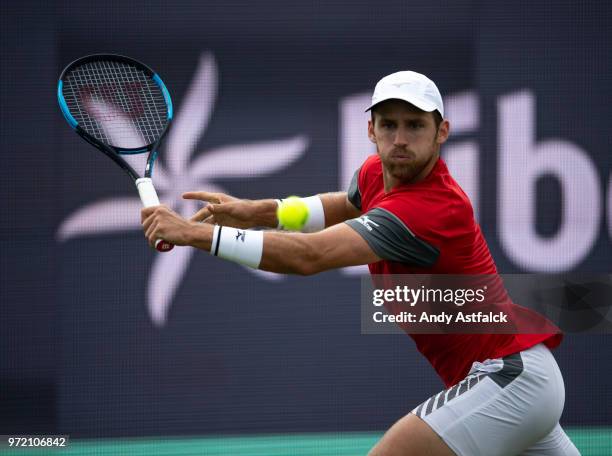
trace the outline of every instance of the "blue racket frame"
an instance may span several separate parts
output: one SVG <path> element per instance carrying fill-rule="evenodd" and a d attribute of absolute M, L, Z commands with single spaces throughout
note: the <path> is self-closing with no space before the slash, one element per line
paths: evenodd
<path fill-rule="evenodd" d="M 120 156 L 126 154 L 139 154 L 149 152 L 143 177 L 151 177 L 153 170 L 154 163 L 158 155 L 158 149 L 159 145 L 169 129 L 173 115 L 173 106 L 169 91 L 159 75 L 146 65 L 136 60 L 126 56 L 115 54 L 92 54 L 78 59 L 70 63 L 62 72 L 59 78 L 57 92 L 58 102 L 64 118 L 73 130 L 86 141 L 104 153 L 123 169 L 134 181 L 140 177 L 133 167 Z M 167 122 L 162 132 L 156 141 L 144 147 L 134 148 L 118 148 L 100 141 L 82 128 L 71 113 L 63 93 L 65 79 L 72 70 L 84 64 L 97 61 L 110 61 L 108 60 L 121 62 L 136 67 L 145 73 L 160 88 L 167 106 Z"/>

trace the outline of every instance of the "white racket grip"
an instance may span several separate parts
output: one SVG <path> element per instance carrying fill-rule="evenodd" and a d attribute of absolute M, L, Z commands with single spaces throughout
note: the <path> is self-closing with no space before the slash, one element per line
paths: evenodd
<path fill-rule="evenodd" d="M 140 178 L 135 181 L 139 194 L 141 200 L 144 207 L 158 206 L 160 203 L 159 199 L 151 178 Z M 166 252 L 173 249 L 174 245 L 159 238 L 155 243 L 156 250 L 162 252 Z"/>
<path fill-rule="evenodd" d="M 140 178 L 135 181 L 139 194 L 139 195 L 144 207 L 149 207 L 159 205 L 160 203 L 158 196 L 155 189 L 151 178 Z"/>

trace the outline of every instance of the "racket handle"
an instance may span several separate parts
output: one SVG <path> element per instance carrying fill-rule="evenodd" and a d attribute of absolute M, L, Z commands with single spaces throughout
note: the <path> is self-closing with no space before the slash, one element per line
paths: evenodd
<path fill-rule="evenodd" d="M 140 178 L 135 181 L 139 194 L 139 195 L 144 207 L 158 206 L 160 202 L 156 191 L 153 185 L 151 178 Z M 155 246 L 156 250 L 160 252 L 166 252 L 173 249 L 174 245 L 161 239 L 156 239 Z"/>

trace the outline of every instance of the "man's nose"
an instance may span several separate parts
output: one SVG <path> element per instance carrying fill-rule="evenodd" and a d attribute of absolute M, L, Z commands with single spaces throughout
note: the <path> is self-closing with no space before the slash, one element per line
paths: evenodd
<path fill-rule="evenodd" d="M 408 132 L 404 129 L 399 127 L 396 131 L 394 139 L 394 145 L 397 147 L 402 146 L 406 146 L 408 143 Z"/>

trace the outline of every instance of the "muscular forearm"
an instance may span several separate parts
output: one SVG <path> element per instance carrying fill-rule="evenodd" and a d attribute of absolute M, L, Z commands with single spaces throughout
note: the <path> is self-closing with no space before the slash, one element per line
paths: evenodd
<path fill-rule="evenodd" d="M 204 223 L 195 223 L 191 225 L 187 243 L 188 245 L 210 252 L 214 228 L 214 226 L 210 224 Z"/>
<path fill-rule="evenodd" d="M 259 269 L 271 272 L 289 274 L 310 275 L 322 271 L 319 260 L 321 252 L 315 247 L 314 234 L 273 232 L 265 232 L 264 237 L 263 254 Z"/>
<path fill-rule="evenodd" d="M 298 274 L 304 275 L 316 273 L 317 258 L 311 242 L 306 241 L 308 235 L 300 233 L 266 232 L 264 236 L 263 253 L 259 269 L 277 273 Z M 189 237 L 189 245 L 210 252 L 213 237 L 214 227 L 209 224 L 194 224 Z"/>
<path fill-rule="evenodd" d="M 210 252 L 214 255 L 252 267 L 277 273 L 309 275 L 335 268 L 372 263 L 380 260 L 367 243 L 356 231 L 344 224 L 340 223 L 320 232 L 311 234 L 270 231 L 266 232 L 223 227 L 207 224 L 191 223 L 189 226 L 186 244 Z"/>
<path fill-rule="evenodd" d="M 256 212 L 255 210 L 256 217 L 253 221 L 252 227 L 258 227 L 277 228 L 278 224 L 278 220 L 276 212 L 278 205 L 275 199 L 270 199 L 254 200 L 253 202 L 256 206 Z"/>

